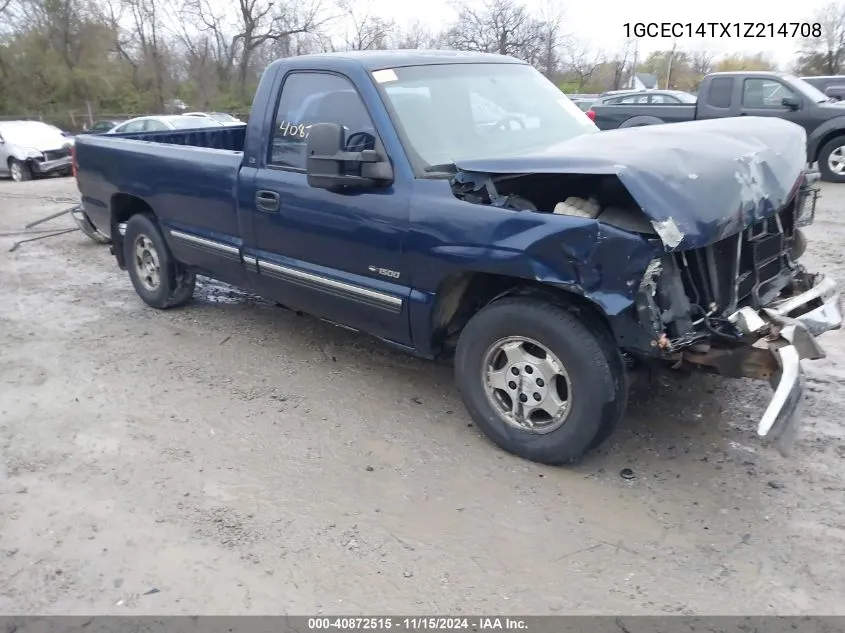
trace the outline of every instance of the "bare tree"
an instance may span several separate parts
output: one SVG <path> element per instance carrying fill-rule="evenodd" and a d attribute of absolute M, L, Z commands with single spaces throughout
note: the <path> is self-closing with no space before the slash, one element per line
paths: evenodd
<path fill-rule="evenodd" d="M 164 16 L 162 5 L 164 0 L 123 0 L 128 8 L 131 18 L 132 32 L 138 51 L 137 58 L 143 66 L 145 71 L 145 81 L 151 92 L 155 111 L 164 112 L 165 100 L 164 86 L 165 80 L 164 53 L 163 49 L 164 39 L 163 33 L 164 27 L 163 20 Z"/>
<path fill-rule="evenodd" d="M 391 47 L 397 49 L 429 49 L 438 47 L 438 36 L 432 33 L 427 29 L 418 21 L 414 21 L 406 27 L 402 29 L 398 28 L 394 31 L 394 36 L 392 40 Z"/>
<path fill-rule="evenodd" d="M 692 73 L 698 76 L 703 76 L 712 72 L 713 62 L 715 58 L 715 54 L 713 52 L 705 50 L 698 50 L 691 53 L 689 57 L 690 62 L 690 66 Z"/>
<path fill-rule="evenodd" d="M 535 62 L 542 58 L 544 47 L 544 24 L 532 16 L 526 7 L 511 0 L 485 0 L 478 10 L 463 0 L 458 6 L 458 16 L 456 21 L 446 33 L 446 43 L 455 49 L 495 53 L 512 56 L 531 62 Z"/>
<path fill-rule="evenodd" d="M 604 61 L 603 53 L 591 51 L 590 47 L 584 42 L 575 38 L 570 38 L 563 47 L 563 70 L 577 82 L 579 92 L 590 82 L 596 72 Z"/>
<path fill-rule="evenodd" d="M 347 32 L 345 47 L 349 50 L 387 49 L 390 36 L 396 27 L 395 23 L 370 14 L 368 5 L 360 6 L 353 0 L 338 0 L 338 5 L 345 14 L 347 25 L 352 27 Z"/>
<path fill-rule="evenodd" d="M 827 4 L 817 12 L 811 22 L 819 24 L 818 36 L 811 36 L 803 39 L 796 65 L 796 72 L 803 74 L 811 74 L 834 75 L 839 74 L 845 67 L 845 5 L 838 0 L 834 0 Z"/>
<path fill-rule="evenodd" d="M 550 1 L 545 6 L 541 14 L 542 55 L 539 63 L 541 71 L 550 78 L 559 70 L 560 62 L 560 50 L 564 39 L 563 26 L 564 15 L 559 5 Z"/>
<path fill-rule="evenodd" d="M 293 0 L 236 0 L 232 14 L 227 21 L 218 8 L 213 8 L 208 0 L 188 0 L 185 12 L 194 16 L 199 23 L 200 30 L 207 32 L 212 38 L 216 58 L 220 69 L 227 79 L 232 72 L 236 70 L 236 89 L 239 96 L 245 99 L 247 94 L 247 82 L 253 57 L 261 47 L 269 42 L 281 41 L 296 35 L 315 32 L 325 21 L 319 0 L 300 2 Z"/>
<path fill-rule="evenodd" d="M 621 88 L 628 73 L 629 80 L 632 80 L 632 75 L 636 72 L 636 68 L 629 68 L 629 59 L 633 58 L 636 66 L 636 41 L 630 39 L 626 39 L 620 51 L 610 60 L 611 70 L 611 89 L 616 90 Z"/>
<path fill-rule="evenodd" d="M 12 0 L 0 0 L 0 18 L 3 18 L 5 24 L 5 20 L 9 18 L 10 16 L 12 5 Z"/>

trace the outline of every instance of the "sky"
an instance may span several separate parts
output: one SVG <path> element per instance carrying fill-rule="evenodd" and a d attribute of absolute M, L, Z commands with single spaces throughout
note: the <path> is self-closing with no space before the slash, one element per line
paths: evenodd
<path fill-rule="evenodd" d="M 596 49 L 603 49 L 609 53 L 621 49 L 626 36 L 624 23 L 698 23 L 774 23 L 776 30 L 780 24 L 811 22 L 814 15 L 828 0 L 788 0 L 781 2 L 766 0 L 646 0 L 639 2 L 628 0 L 523 0 L 528 6 L 539 10 L 550 1 L 559 5 L 565 17 L 566 30 Z M 678 47 L 685 50 L 707 49 L 718 54 L 764 52 L 785 69 L 794 59 L 801 38 L 775 36 L 762 38 L 717 37 L 713 38 L 679 38 Z M 394 18 L 400 25 L 416 20 L 432 28 L 440 28 L 452 20 L 455 12 L 449 0 L 369 0 L 371 14 Z M 671 49 L 671 38 L 652 38 L 644 37 L 639 39 L 639 56 L 642 60 L 650 51 Z"/>

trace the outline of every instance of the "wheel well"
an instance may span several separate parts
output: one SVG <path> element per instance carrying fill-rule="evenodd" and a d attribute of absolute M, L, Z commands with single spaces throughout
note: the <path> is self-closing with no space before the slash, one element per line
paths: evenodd
<path fill-rule="evenodd" d="M 120 267 L 125 269 L 125 261 L 123 253 L 123 237 L 118 229 L 119 225 L 126 222 L 134 215 L 141 213 L 155 214 L 149 204 L 142 199 L 131 195 L 119 193 L 113 196 L 111 202 L 111 237 L 113 245 L 113 252 Z"/>
<path fill-rule="evenodd" d="M 491 302 L 504 296 L 538 296 L 577 312 L 586 312 L 610 331 L 610 326 L 605 315 L 591 302 L 579 294 L 547 284 L 528 279 L 478 272 L 461 272 L 449 276 L 439 286 L 432 313 L 432 348 L 437 356 L 450 357 L 454 351 L 460 333 L 471 317 Z"/>
<path fill-rule="evenodd" d="M 819 158 L 822 148 L 829 142 L 834 139 L 838 137 L 845 137 L 845 130 L 840 129 L 838 130 L 834 130 L 830 132 L 820 139 L 819 143 L 817 144 L 815 154 L 812 162 L 817 162 Z"/>

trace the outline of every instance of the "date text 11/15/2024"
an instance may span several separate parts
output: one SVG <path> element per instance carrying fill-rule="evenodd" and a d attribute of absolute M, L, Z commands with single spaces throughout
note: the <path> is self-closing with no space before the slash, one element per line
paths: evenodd
<path fill-rule="evenodd" d="M 793 38 L 822 37 L 821 23 L 801 22 L 763 23 L 759 22 L 686 22 L 654 22 L 646 23 L 623 23 L 626 38 L 634 37 L 665 38 L 698 37 L 707 38 L 773 38 L 778 37 Z"/>
<path fill-rule="evenodd" d="M 380 630 L 413 631 L 444 631 L 461 630 L 470 631 L 493 630 L 527 630 L 527 624 L 524 619 L 518 618 L 493 616 L 485 617 L 445 617 L 441 616 L 431 617 L 420 616 L 404 617 L 378 616 L 380 617 L 309 617 L 307 625 L 309 631 L 330 630 L 357 631 Z"/>

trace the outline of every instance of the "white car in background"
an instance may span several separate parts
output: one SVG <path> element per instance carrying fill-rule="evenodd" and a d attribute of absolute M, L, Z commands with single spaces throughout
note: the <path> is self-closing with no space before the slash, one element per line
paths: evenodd
<path fill-rule="evenodd" d="M 8 175 L 17 182 L 30 180 L 35 177 L 56 174 L 70 175 L 72 167 L 71 149 L 75 139 L 67 137 L 58 127 L 38 121 L 22 121 L 0 122 L 0 175 Z"/>
<path fill-rule="evenodd" d="M 151 115 L 131 119 L 120 124 L 108 131 L 105 135 L 129 133 L 152 132 L 179 130 L 186 130 L 202 128 L 215 128 L 224 127 L 223 124 L 212 119 L 193 117 L 182 115 Z"/>
<path fill-rule="evenodd" d="M 224 125 L 229 126 L 244 125 L 244 122 L 229 114 L 220 112 L 190 112 L 188 113 L 184 113 L 183 116 L 206 118 L 214 120 Z"/>

